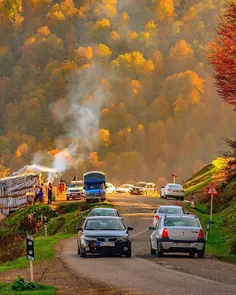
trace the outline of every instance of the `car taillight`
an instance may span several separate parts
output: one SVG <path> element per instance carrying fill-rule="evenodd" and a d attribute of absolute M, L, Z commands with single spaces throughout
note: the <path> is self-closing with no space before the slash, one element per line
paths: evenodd
<path fill-rule="evenodd" d="M 204 234 L 202 229 L 199 230 L 198 239 L 203 239 L 204 238 Z"/>
<path fill-rule="evenodd" d="M 162 237 L 165 238 L 169 238 L 168 231 L 168 229 L 166 228 L 164 228 L 162 233 Z"/>
<path fill-rule="evenodd" d="M 160 218 L 157 214 L 156 216 L 155 214 L 154 219 L 159 220 Z"/>

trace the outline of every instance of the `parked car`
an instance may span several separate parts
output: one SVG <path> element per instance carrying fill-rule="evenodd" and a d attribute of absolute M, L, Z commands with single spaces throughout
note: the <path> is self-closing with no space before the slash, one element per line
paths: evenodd
<path fill-rule="evenodd" d="M 158 220 L 159 221 L 164 215 L 169 214 L 185 214 L 185 209 L 180 206 L 160 206 L 155 212 L 153 220 L 153 225 L 155 226 Z"/>
<path fill-rule="evenodd" d="M 164 191 L 163 189 L 162 192 L 161 198 L 163 198 L 167 199 L 169 197 L 174 198 L 178 200 L 184 200 L 184 191 L 183 187 L 179 184 L 171 183 L 169 183 L 164 187 Z"/>
<path fill-rule="evenodd" d="M 119 217 L 119 214 L 117 210 L 113 208 L 95 208 L 93 209 L 89 212 L 88 217 L 97 216 L 108 216 Z"/>
<path fill-rule="evenodd" d="M 132 188 L 133 188 L 133 185 L 129 184 L 124 184 L 122 185 L 116 189 L 116 193 L 124 193 L 128 194 L 130 193 Z"/>
<path fill-rule="evenodd" d="M 157 191 L 156 186 L 154 183 L 147 183 L 147 193 L 151 193 L 152 194 L 156 192 Z"/>
<path fill-rule="evenodd" d="M 71 197 L 74 201 L 74 199 L 78 199 L 84 198 L 84 185 L 83 181 L 72 181 L 69 185 L 66 191 L 66 197 L 68 201 Z"/>
<path fill-rule="evenodd" d="M 114 185 L 110 183 L 106 183 L 106 193 L 115 193 L 116 191 L 116 189 Z"/>
<path fill-rule="evenodd" d="M 205 251 L 205 242 L 203 230 L 199 220 L 196 216 L 190 215 L 165 215 L 157 222 L 155 227 L 153 226 L 148 228 L 153 231 L 150 237 L 150 250 L 151 254 L 157 254 L 158 257 L 163 256 L 164 253 L 174 252 L 189 253 L 190 257 L 194 257 L 195 254 L 197 254 L 199 258 L 203 258 Z"/>
<path fill-rule="evenodd" d="M 83 227 L 78 226 L 76 229 L 78 230 L 77 247 L 79 257 L 84 257 L 89 254 L 104 255 L 125 255 L 125 257 L 131 257 L 131 241 L 129 233 L 133 228 L 129 226 L 127 228 L 120 218 L 116 217 L 95 216 L 93 217 L 88 217 L 85 222 Z"/>
<path fill-rule="evenodd" d="M 139 182 L 133 186 L 130 192 L 130 194 L 135 194 L 140 195 L 147 194 L 147 183 L 145 182 Z"/>

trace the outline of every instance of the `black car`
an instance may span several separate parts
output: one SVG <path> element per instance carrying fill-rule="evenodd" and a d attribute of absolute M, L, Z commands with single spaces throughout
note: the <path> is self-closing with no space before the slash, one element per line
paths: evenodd
<path fill-rule="evenodd" d="M 84 257 L 88 254 L 105 255 L 125 255 L 125 257 L 131 257 L 131 241 L 130 236 L 128 231 L 133 229 L 131 226 L 126 228 L 120 217 L 94 216 L 92 217 L 88 217 L 85 222 L 83 228 L 79 226 L 77 227 L 78 233 L 77 243 L 78 253 L 79 257 Z"/>
<path fill-rule="evenodd" d="M 143 182 L 139 182 L 135 185 L 134 185 L 130 191 L 130 194 L 135 194 L 140 195 L 147 194 L 147 187 L 148 187 L 147 183 Z"/>

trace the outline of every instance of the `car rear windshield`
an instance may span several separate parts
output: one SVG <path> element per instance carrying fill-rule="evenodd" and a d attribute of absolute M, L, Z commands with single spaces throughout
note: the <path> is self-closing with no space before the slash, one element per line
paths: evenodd
<path fill-rule="evenodd" d="M 160 209 L 159 207 L 158 213 L 169 214 L 181 214 L 183 213 L 181 208 L 169 207 L 161 207 Z"/>
<path fill-rule="evenodd" d="M 170 185 L 167 187 L 171 188 L 175 188 L 182 189 L 182 186 L 180 185 L 175 184 L 177 185 Z"/>
<path fill-rule="evenodd" d="M 164 226 L 182 227 L 200 227 L 200 225 L 197 219 L 196 218 L 180 217 L 166 217 L 164 220 Z"/>
<path fill-rule="evenodd" d="M 97 210 L 92 210 L 89 215 L 90 216 L 117 216 L 116 211 L 114 210 L 107 210 L 95 209 Z"/>
<path fill-rule="evenodd" d="M 125 230 L 125 226 L 124 225 L 120 219 L 113 219 L 115 220 L 107 219 L 94 219 L 90 220 L 88 219 L 85 225 L 84 229 L 87 230 L 121 230 Z"/>

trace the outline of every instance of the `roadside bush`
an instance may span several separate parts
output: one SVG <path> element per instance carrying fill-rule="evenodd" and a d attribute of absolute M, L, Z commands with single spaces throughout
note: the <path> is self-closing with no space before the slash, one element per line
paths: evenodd
<path fill-rule="evenodd" d="M 0 263 L 1 263 L 18 259 L 20 257 L 24 254 L 25 250 L 25 248 L 24 239 L 12 231 L 0 229 Z"/>
<path fill-rule="evenodd" d="M 70 213 L 75 211 L 78 210 L 80 211 L 80 209 L 83 203 L 81 202 L 75 202 L 73 203 L 63 203 L 59 204 L 56 210 L 57 212 L 61 214 Z"/>
<path fill-rule="evenodd" d="M 65 224 L 66 221 L 64 216 L 59 216 L 55 218 L 52 218 L 48 223 L 48 235 L 50 235 L 50 236 L 55 234 L 58 233 Z M 40 231 L 41 234 L 44 230 L 43 227 Z"/>
<path fill-rule="evenodd" d="M 37 283 L 29 282 L 25 282 L 23 278 L 21 277 L 19 277 L 11 284 L 10 289 L 14 291 L 27 291 L 44 290 L 48 288 L 48 287 Z"/>
<path fill-rule="evenodd" d="M 84 211 L 83 213 L 79 212 L 74 213 L 70 213 L 66 214 L 65 218 L 66 222 L 66 223 L 62 229 L 64 232 L 69 233 L 77 233 L 76 226 L 81 225 L 84 221 L 84 217 L 87 216 L 88 212 Z"/>
<path fill-rule="evenodd" d="M 33 234 L 39 231 L 39 229 L 43 224 L 42 216 L 46 216 L 49 220 L 52 218 L 58 216 L 58 213 L 50 207 L 46 205 L 42 204 L 38 205 L 36 205 L 18 210 L 16 213 L 5 219 L 2 226 L 5 226 L 5 228 L 10 228 L 21 236 L 24 237 L 28 234 Z"/>

